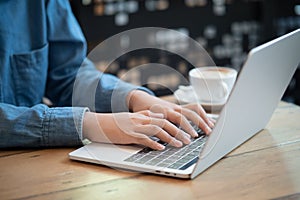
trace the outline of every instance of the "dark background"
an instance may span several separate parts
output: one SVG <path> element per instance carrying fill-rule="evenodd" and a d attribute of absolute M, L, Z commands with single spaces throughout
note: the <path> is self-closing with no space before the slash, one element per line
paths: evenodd
<path fill-rule="evenodd" d="M 162 27 L 182 31 L 202 44 L 217 65 L 233 67 L 239 71 L 246 57 L 249 50 L 263 43 L 296 29 L 300 27 L 300 0 L 188 0 L 117 0 L 71 0 L 72 9 L 82 28 L 88 43 L 88 50 L 91 50 L 102 41 L 114 35 L 123 31 L 139 27 Z M 106 71 L 119 76 L 136 66 L 149 62 L 166 64 L 181 72 L 186 78 L 188 70 L 194 67 L 181 58 L 169 52 L 165 52 L 160 50 L 146 49 L 147 50 L 136 51 L 125 54 L 116 60 Z M 171 74 L 154 74 L 152 78 L 150 73 L 147 78 L 155 81 L 164 83 L 167 87 L 156 85 L 146 85 L 155 92 L 158 96 L 169 94 L 178 87 L 178 83 Z M 299 66 L 284 96 L 284 100 L 300 105 L 300 70 Z M 140 79 L 146 75 L 135 74 L 126 80 L 136 84 L 141 84 Z"/>

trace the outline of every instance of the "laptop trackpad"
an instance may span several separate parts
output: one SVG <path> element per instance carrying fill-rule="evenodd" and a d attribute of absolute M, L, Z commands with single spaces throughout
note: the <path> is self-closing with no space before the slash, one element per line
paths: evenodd
<path fill-rule="evenodd" d="M 70 156 L 80 157 L 82 158 L 95 160 L 102 161 L 121 161 L 133 154 L 134 154 L 141 150 L 142 148 L 141 146 L 133 145 L 119 145 L 100 143 L 91 143 L 89 144 L 84 146 L 75 151 L 70 154 Z"/>

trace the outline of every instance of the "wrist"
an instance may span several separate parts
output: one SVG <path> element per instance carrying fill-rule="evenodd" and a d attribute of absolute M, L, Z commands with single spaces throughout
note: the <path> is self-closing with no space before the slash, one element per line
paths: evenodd
<path fill-rule="evenodd" d="M 130 110 L 134 112 L 142 110 L 148 109 L 146 101 L 150 99 L 148 98 L 153 98 L 153 96 L 143 91 L 139 90 L 133 90 L 128 94 L 127 99 L 126 101 L 129 109 Z"/>
<path fill-rule="evenodd" d="M 107 134 L 110 133 L 116 133 L 118 130 L 115 128 L 113 116 L 112 114 L 100 113 L 86 112 L 83 121 L 83 138 L 89 140 L 93 142 L 98 142 L 111 143 L 111 141 Z"/>
<path fill-rule="evenodd" d="M 91 112 L 86 112 L 84 115 L 83 120 L 83 124 L 82 133 L 83 139 L 87 139 L 93 141 L 92 137 L 92 133 L 95 129 L 96 127 L 93 125 L 96 123 L 94 123 L 96 119 L 95 113 Z"/>

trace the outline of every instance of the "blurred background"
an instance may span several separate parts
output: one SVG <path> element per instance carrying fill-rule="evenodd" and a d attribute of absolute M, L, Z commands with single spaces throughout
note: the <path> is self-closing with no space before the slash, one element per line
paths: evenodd
<path fill-rule="evenodd" d="M 189 36 L 201 44 L 209 54 L 218 66 L 226 66 L 234 68 L 239 71 L 244 63 L 248 52 L 253 48 L 261 44 L 298 28 L 300 28 L 300 0 L 172 0 L 71 0 L 72 9 L 82 28 L 88 43 L 88 50 L 90 51 L 102 41 L 120 32 L 139 27 L 160 27 L 172 29 L 179 31 Z M 143 49 L 124 54 L 112 63 L 105 71 L 116 75 L 120 77 L 129 70 L 137 66 L 148 63 L 159 63 L 170 66 L 187 78 L 188 78 L 188 71 L 193 67 L 185 60 L 177 55 L 170 52 L 154 49 Z M 181 84 L 181 80 L 177 78 L 171 73 L 160 74 L 146 73 L 142 71 L 138 71 L 126 77 L 126 81 L 140 85 L 143 79 L 159 83 L 154 85 L 145 85 L 155 92 L 158 96 L 171 94 Z M 299 66 L 284 96 L 284 100 L 300 105 L 300 68 Z M 184 46 L 184 41 L 179 40 L 167 31 L 158 33 L 163 40 L 157 39 L 156 43 L 172 43 L 172 48 L 179 49 Z M 105 60 L 101 60 L 97 65 L 100 70 Z M 129 42 L 125 40 L 115 48 L 122 48 L 123 43 Z"/>

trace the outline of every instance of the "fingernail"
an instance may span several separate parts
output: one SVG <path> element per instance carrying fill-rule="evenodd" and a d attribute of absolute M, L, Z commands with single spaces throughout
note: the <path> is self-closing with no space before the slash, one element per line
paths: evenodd
<path fill-rule="evenodd" d="M 212 118 L 209 118 L 210 121 L 215 124 L 216 122 L 216 120 Z"/>
<path fill-rule="evenodd" d="M 210 121 L 208 121 L 208 124 L 210 128 L 213 128 L 214 127 L 214 123 L 213 123 Z"/>
<path fill-rule="evenodd" d="M 184 135 L 183 140 L 184 144 L 190 144 L 191 140 L 189 139 L 191 138 Z"/>
<path fill-rule="evenodd" d="M 193 129 L 193 137 L 198 137 L 199 136 L 197 132 Z"/>
<path fill-rule="evenodd" d="M 182 130 L 182 134 L 189 139 L 191 138 L 191 135 L 188 134 L 183 131 Z"/>
<path fill-rule="evenodd" d="M 182 132 L 178 135 L 178 139 L 184 143 L 185 144 L 189 144 L 191 142 L 190 138 L 191 140 L 191 135 L 183 131 L 180 131 Z"/>
<path fill-rule="evenodd" d="M 164 150 L 165 148 L 165 146 L 161 144 L 157 143 L 156 146 L 158 150 Z"/>
<path fill-rule="evenodd" d="M 182 145 L 183 145 L 181 141 L 175 140 L 173 141 L 174 145 L 174 146 L 178 147 L 182 147 Z"/>
<path fill-rule="evenodd" d="M 208 134 L 212 132 L 212 129 L 208 126 L 206 126 L 206 131 Z"/>

